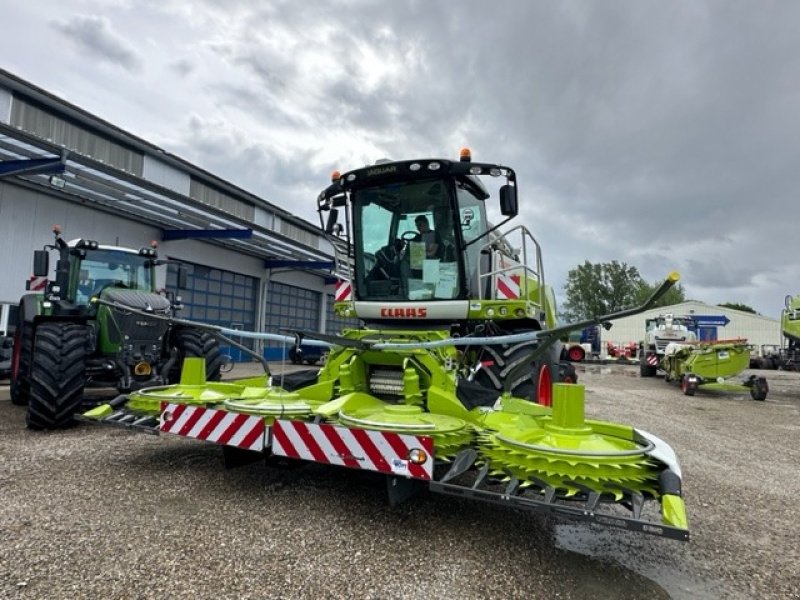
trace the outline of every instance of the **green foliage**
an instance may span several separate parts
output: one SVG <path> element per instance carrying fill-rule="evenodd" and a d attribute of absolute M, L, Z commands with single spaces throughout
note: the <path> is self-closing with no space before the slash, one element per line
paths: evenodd
<path fill-rule="evenodd" d="M 722 303 L 718 304 L 718 306 L 737 310 L 754 314 L 758 314 L 756 310 L 749 306 L 741 303 L 729 302 L 725 302 L 727 303 Z"/>
<path fill-rule="evenodd" d="M 685 291 L 682 285 L 676 284 L 669 289 L 662 297 L 655 302 L 653 308 L 678 304 L 686 301 Z M 639 290 L 634 304 L 641 304 L 661 285 L 662 281 L 655 281 L 652 285 L 644 282 Z"/>
<path fill-rule="evenodd" d="M 637 268 L 617 261 L 596 264 L 587 261 L 569 271 L 567 281 L 564 287 L 566 295 L 562 316 L 565 320 L 570 321 L 590 318 L 630 308 L 644 302 L 661 284 L 661 280 L 650 285 L 641 276 Z M 675 284 L 653 307 L 666 306 L 686 301 L 683 287 Z"/>
<path fill-rule="evenodd" d="M 565 287 L 566 297 L 562 316 L 569 321 L 594 317 L 628 308 L 634 304 L 641 286 L 645 284 L 636 268 L 616 261 L 594 264 L 586 260 L 585 263 L 570 270 Z"/>

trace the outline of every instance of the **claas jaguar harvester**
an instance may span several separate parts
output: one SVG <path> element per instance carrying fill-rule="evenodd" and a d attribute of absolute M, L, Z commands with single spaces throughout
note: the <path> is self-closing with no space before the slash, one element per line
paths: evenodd
<path fill-rule="evenodd" d="M 139 390 L 121 408 L 99 407 L 84 416 L 92 420 L 221 443 L 227 460 L 252 450 L 268 455 L 384 473 L 391 502 L 399 502 L 420 489 L 682 540 L 689 536 L 681 488 L 681 472 L 674 451 L 656 436 L 627 425 L 585 418 L 583 386 L 575 383 L 574 371 L 559 363 L 560 339 L 572 331 L 645 310 L 679 278 L 673 273 L 643 306 L 558 327 L 553 292 L 545 283 L 539 244 L 521 225 L 504 234 L 487 220 L 487 202 L 499 206 L 503 225 L 518 214 L 516 173 L 507 166 L 474 162 L 466 149 L 457 161 L 433 159 L 384 162 L 335 176 L 318 198 L 319 221 L 338 249 L 335 313 L 363 324 L 335 336 L 295 331 L 304 339 L 332 344 L 321 370 L 239 382 L 206 384 L 196 359 L 185 360 L 181 385 Z"/>

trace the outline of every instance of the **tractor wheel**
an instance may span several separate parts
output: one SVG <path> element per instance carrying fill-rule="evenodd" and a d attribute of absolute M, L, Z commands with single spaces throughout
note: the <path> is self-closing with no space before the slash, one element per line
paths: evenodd
<path fill-rule="evenodd" d="M 753 400 L 760 401 L 764 401 L 766 398 L 769 390 L 767 382 L 765 378 L 759 377 L 753 381 L 753 383 L 750 389 L 750 393 Z"/>
<path fill-rule="evenodd" d="M 482 368 L 476 374 L 475 381 L 491 389 L 502 391 L 507 377 L 517 366 L 521 364 L 536 346 L 538 342 L 524 342 L 516 345 L 499 345 L 485 346 L 481 348 L 484 359 Z M 555 375 L 559 374 L 558 363 L 559 350 L 553 347 L 538 363 L 531 361 L 528 368 L 522 374 L 518 372 L 510 387 L 510 391 L 514 396 L 541 403 L 539 392 L 544 389 L 542 382 L 542 367 L 548 367 L 546 376 L 552 384 Z M 549 391 L 547 398 L 551 398 L 553 391 Z"/>
<path fill-rule="evenodd" d="M 558 382 L 572 384 L 578 383 L 578 376 L 575 367 L 569 362 L 560 362 L 558 366 Z"/>
<path fill-rule="evenodd" d="M 172 343 L 178 349 L 179 359 L 177 365 L 171 370 L 169 377 L 171 384 L 179 381 L 184 358 L 189 357 L 204 357 L 206 365 L 206 381 L 219 381 L 221 377 L 221 370 L 223 359 L 218 341 L 215 336 L 206 331 L 196 329 L 182 328 L 175 331 L 172 338 Z"/>
<path fill-rule="evenodd" d="M 645 355 L 643 354 L 640 358 L 640 377 L 655 377 L 657 373 L 657 367 L 647 364 Z"/>
<path fill-rule="evenodd" d="M 582 362 L 585 358 L 585 353 L 584 349 L 580 346 L 571 346 L 567 352 L 567 359 L 572 362 Z"/>
<path fill-rule="evenodd" d="M 57 322 L 40 324 L 37 328 L 34 341 L 30 372 L 30 393 L 26 420 L 28 428 L 36 430 L 64 428 L 72 424 L 73 416 L 81 405 L 86 378 L 85 369 L 89 331 L 86 326 L 72 323 Z"/>
<path fill-rule="evenodd" d="M 688 396 L 694 396 L 697 388 L 697 384 L 689 379 L 689 375 L 684 375 L 681 379 L 681 389 L 684 394 Z"/>
<path fill-rule="evenodd" d="M 23 323 L 18 325 L 15 334 L 11 366 L 10 387 L 10 396 L 13 404 L 22 406 L 28 403 L 30 391 L 30 371 L 34 332 L 32 323 Z"/>

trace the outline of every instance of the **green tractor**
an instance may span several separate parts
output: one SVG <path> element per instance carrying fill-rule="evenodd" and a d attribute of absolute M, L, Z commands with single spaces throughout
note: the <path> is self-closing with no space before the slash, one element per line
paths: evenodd
<path fill-rule="evenodd" d="M 159 318 L 171 315 L 181 304 L 156 291 L 156 266 L 168 262 L 158 259 L 155 245 L 137 250 L 100 244 L 84 238 L 66 242 L 55 226 L 55 243 L 34 252 L 34 278 L 48 278 L 50 250 L 59 253 L 54 278 L 43 291 L 25 294 L 20 300 L 11 367 L 11 399 L 14 404 L 27 406 L 27 426 L 32 429 L 53 429 L 67 426 L 82 404 L 85 387 L 115 387 L 121 392 L 179 380 L 183 357 L 200 356 L 206 359 L 206 375 L 209 380 L 219 380 L 222 357 L 217 339 L 207 331 L 187 326 L 176 327 Z M 185 286 L 186 272 L 184 266 L 178 266 L 179 288 Z M 125 307 L 141 311 L 137 314 L 126 312 Z"/>

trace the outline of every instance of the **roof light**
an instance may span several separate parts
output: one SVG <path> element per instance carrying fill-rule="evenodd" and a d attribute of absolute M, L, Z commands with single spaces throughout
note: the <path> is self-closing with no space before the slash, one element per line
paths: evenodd
<path fill-rule="evenodd" d="M 409 170 L 413 172 L 419 171 L 421 167 L 422 166 L 418 163 L 411 163 L 413 164 L 409 165 Z"/>
<path fill-rule="evenodd" d="M 432 171 L 438 170 L 440 167 L 441 166 L 439 162 L 432 162 L 428 164 L 428 169 Z"/>
<path fill-rule="evenodd" d="M 490 169 L 490 175 L 494 177 L 497 177 L 501 175 L 501 170 L 498 168 L 494 168 Z"/>
<path fill-rule="evenodd" d="M 346 178 L 348 182 L 351 182 L 355 180 L 356 178 L 356 177 L 355 173 L 352 173 L 352 172 L 348 174 L 347 178 Z"/>
<path fill-rule="evenodd" d="M 469 148 L 465 147 L 460 150 L 460 161 L 465 162 L 471 162 L 472 158 L 471 157 L 471 151 Z"/>
<path fill-rule="evenodd" d="M 340 171 L 336 170 L 334 170 L 331 175 L 331 181 L 334 182 L 338 181 L 341 177 L 341 175 Z"/>
<path fill-rule="evenodd" d="M 482 172 L 482 168 L 479 166 L 471 166 L 469 170 L 470 174 L 475 175 L 480 175 Z"/>

